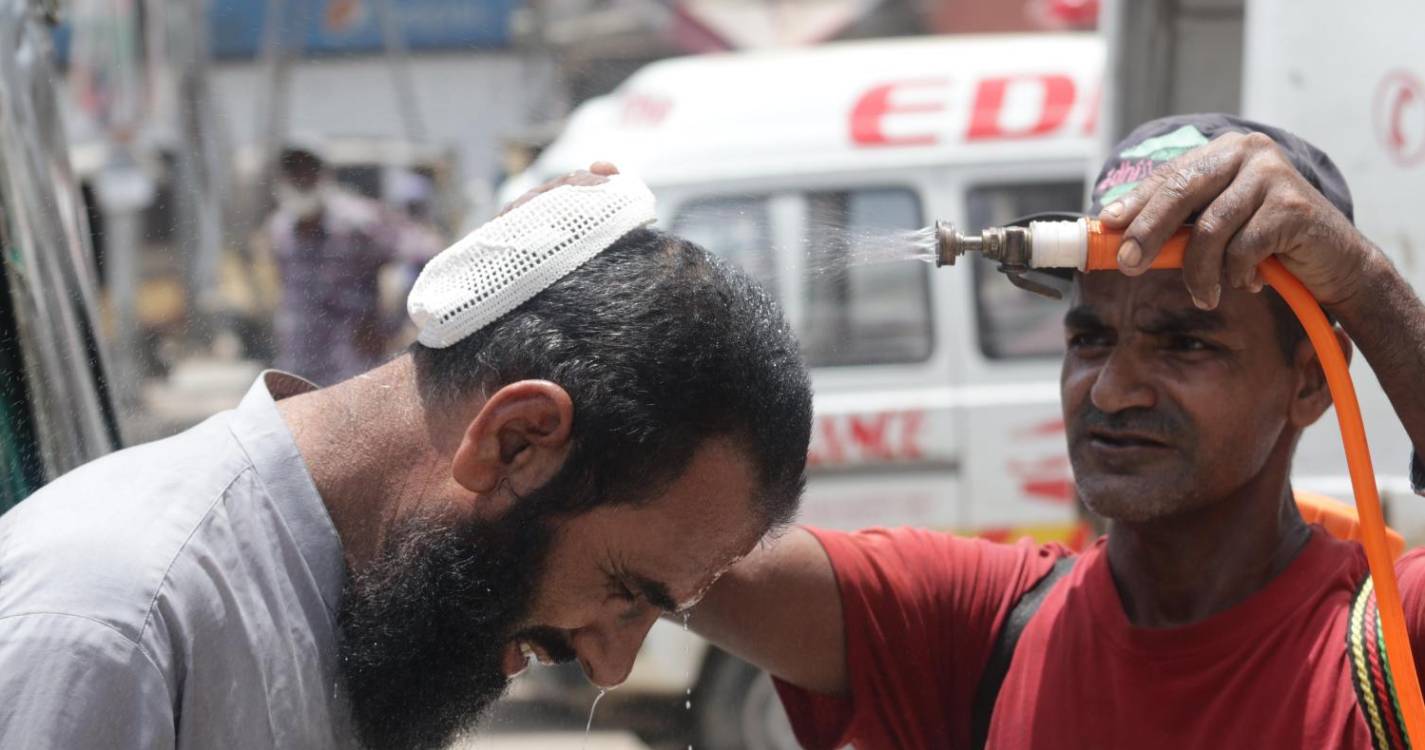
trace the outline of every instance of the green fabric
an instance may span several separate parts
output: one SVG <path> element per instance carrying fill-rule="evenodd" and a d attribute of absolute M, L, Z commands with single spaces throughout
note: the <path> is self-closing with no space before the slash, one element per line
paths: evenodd
<path fill-rule="evenodd" d="M 23 449 L 16 431 L 13 410 L 7 399 L 0 399 L 0 514 L 6 512 L 34 490 L 26 480 L 26 473 L 23 458 Z"/>
<path fill-rule="evenodd" d="M 1121 152 L 1120 159 L 1149 158 L 1154 161 L 1165 162 L 1175 158 L 1183 153 L 1208 142 L 1208 138 L 1192 125 L 1184 125 L 1170 133 L 1146 139 L 1140 143 Z"/>

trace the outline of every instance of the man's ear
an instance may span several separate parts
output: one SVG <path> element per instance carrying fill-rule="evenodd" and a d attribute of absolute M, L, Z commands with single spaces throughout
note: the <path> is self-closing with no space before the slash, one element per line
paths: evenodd
<path fill-rule="evenodd" d="M 1332 398 L 1322 369 L 1314 348 L 1309 340 L 1304 339 L 1298 343 L 1294 360 L 1294 370 L 1297 374 L 1297 389 L 1292 400 L 1290 417 L 1292 424 L 1301 430 L 1315 423 L 1332 404 Z M 1347 334 L 1338 326 L 1332 329 L 1348 364 L 1352 358 L 1353 346 Z"/>
<path fill-rule="evenodd" d="M 490 496 L 502 482 L 509 481 L 511 489 L 520 494 L 536 489 L 553 478 L 567 457 L 573 418 L 573 405 L 569 394 L 560 386 L 549 381 L 530 380 L 516 382 L 503 387 L 490 396 L 467 427 L 453 458 L 452 467 L 453 478 L 463 487 L 478 496 Z"/>

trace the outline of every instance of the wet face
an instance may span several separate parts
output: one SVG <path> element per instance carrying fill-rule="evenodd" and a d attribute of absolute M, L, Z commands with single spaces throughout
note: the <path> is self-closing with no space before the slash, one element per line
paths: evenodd
<path fill-rule="evenodd" d="M 1300 386 L 1298 369 L 1285 360 L 1276 338 L 1275 323 L 1265 296 L 1225 289 L 1219 308 L 1208 312 L 1195 307 L 1177 271 L 1155 271 L 1134 279 L 1117 273 L 1081 274 L 1065 324 L 1067 347 L 1060 381 L 1072 464 L 1079 492 L 1087 506 L 1104 517 L 1126 522 L 1145 522 L 1203 507 L 1228 498 L 1266 470 L 1268 461 L 1292 424 L 1293 398 Z"/>
<path fill-rule="evenodd" d="M 753 467 L 731 441 L 716 439 L 703 446 L 695 455 L 686 473 L 655 502 L 640 506 L 618 505 L 599 508 L 559 526 L 526 624 L 505 647 L 505 671 L 515 674 L 526 664 L 520 648 L 530 649 L 541 662 L 578 661 L 594 685 L 613 687 L 626 680 L 645 635 L 659 616 L 679 614 L 696 604 L 721 573 L 752 549 L 766 531 L 751 510 L 755 484 Z"/>
<path fill-rule="evenodd" d="M 763 529 L 752 512 L 755 470 L 733 443 L 716 438 L 697 450 L 687 470 L 657 497 L 641 505 L 603 506 L 573 518 L 556 518 L 544 510 L 554 504 L 548 487 L 525 494 L 497 519 L 417 516 L 388 531 L 382 554 L 349 583 L 340 614 L 342 669 L 358 732 L 371 747 L 441 747 L 472 726 L 532 657 L 547 662 L 578 661 L 595 684 L 612 687 L 626 679 L 645 634 L 660 615 L 691 607 L 723 571 L 761 539 Z"/>

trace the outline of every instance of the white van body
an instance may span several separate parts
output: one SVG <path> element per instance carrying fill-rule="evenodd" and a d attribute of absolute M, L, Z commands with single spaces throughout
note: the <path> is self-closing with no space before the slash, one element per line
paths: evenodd
<path fill-rule="evenodd" d="M 835 273 L 815 273 L 829 259 L 806 243 L 827 222 L 839 227 L 854 213 L 851 233 L 878 245 L 859 252 L 895 252 L 886 236 L 946 219 L 967 227 L 966 193 L 979 189 L 990 219 L 1001 222 L 1015 216 L 1004 195 L 1018 186 L 1059 187 L 1066 198 L 1047 207 L 1080 208 L 1102 67 L 1102 45 L 1092 36 L 1027 35 L 845 43 L 795 51 L 703 56 L 658 62 L 636 73 L 613 95 L 586 102 L 532 168 L 503 189 L 506 201 L 544 180 L 603 158 L 646 181 L 659 198 L 659 224 L 758 267 L 774 289 L 810 351 L 817 402 L 805 522 L 842 528 L 905 523 L 971 532 L 1069 534 L 1075 521 L 1058 404 L 1058 320 L 1044 337 L 1046 356 L 992 358 L 977 344 L 976 275 L 969 267 L 937 273 L 929 263 L 888 263 L 853 267 L 845 290 L 817 286 Z M 849 325 L 818 305 L 822 293 L 840 293 L 865 318 L 848 323 L 876 329 L 849 345 L 828 339 L 818 324 Z M 1017 302 L 1039 303 L 988 273 L 985 285 Z M 831 222 L 808 216 L 829 204 L 853 203 Z"/>
<path fill-rule="evenodd" d="M 1242 103 L 1243 116 L 1285 127 L 1317 145 L 1337 163 L 1352 192 L 1357 227 L 1388 254 L 1419 294 L 1425 290 L 1425 215 L 1418 203 L 1425 194 L 1425 4 L 1412 0 L 1378 0 L 1367 4 L 1333 3 L 1322 0 L 1255 0 L 1245 4 Z M 1360 395 L 1375 468 L 1386 492 L 1400 500 L 1387 508 L 1388 520 L 1413 544 L 1425 543 L 1425 502 L 1410 494 L 1402 479 L 1410 442 L 1364 358 L 1357 355 L 1350 370 Z M 1338 475 L 1344 465 L 1333 413 L 1327 415 L 1298 452 L 1296 466 L 1321 465 Z M 1336 496 L 1349 497 L 1349 489 L 1342 487 Z"/>
<path fill-rule="evenodd" d="M 584 103 L 532 168 L 503 187 L 504 201 L 545 180 L 604 159 L 645 180 L 659 198 L 659 225 L 745 264 L 775 290 L 804 343 L 814 382 L 816 417 L 802 522 L 842 529 L 906 524 L 1006 539 L 1027 535 L 1074 544 L 1084 541 L 1065 444 L 1058 383 L 1063 307 L 1014 288 L 984 261 L 937 271 L 931 263 L 903 262 L 854 266 L 842 275 L 836 257 L 894 257 L 898 245 L 885 238 L 944 219 L 971 230 L 1042 210 L 1079 210 L 1102 149 L 1096 129 L 1105 47 L 1097 35 L 1038 34 L 924 38 L 831 44 L 809 49 L 702 56 L 658 62 L 640 70 L 611 95 Z M 663 622 L 651 634 L 624 690 L 675 693 L 708 688 L 710 660 L 705 643 Z M 1347 498 L 1344 461 L 1332 426 L 1310 432 L 1303 448 L 1313 459 L 1299 464 L 1297 486 Z M 1398 427 L 1376 451 L 1386 490 L 1404 491 L 1406 444 Z M 1377 388 L 1362 387 L 1368 418 L 1378 418 L 1385 401 Z M 765 681 L 750 688 L 775 705 Z M 709 700 L 753 700 L 715 692 Z"/>

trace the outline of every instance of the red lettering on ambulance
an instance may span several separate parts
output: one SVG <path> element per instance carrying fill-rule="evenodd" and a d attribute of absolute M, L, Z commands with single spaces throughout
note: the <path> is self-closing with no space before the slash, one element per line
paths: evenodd
<path fill-rule="evenodd" d="M 831 418 L 822 418 L 817 420 L 816 432 L 813 436 L 812 445 L 808 457 L 808 463 L 812 466 L 841 464 L 846 461 L 845 449 L 836 428 L 835 420 Z"/>
<path fill-rule="evenodd" d="M 623 105 L 622 116 L 623 124 L 630 127 L 650 126 L 656 126 L 662 123 L 669 115 L 673 105 L 671 100 L 665 98 L 644 94 L 634 94 L 626 97 Z"/>
<path fill-rule="evenodd" d="M 1097 131 L 1098 119 L 1102 102 L 1102 84 L 1096 84 L 1092 94 L 1089 99 L 1088 112 L 1082 130 L 1082 135 L 1092 135 Z"/>
<path fill-rule="evenodd" d="M 926 424 L 926 414 L 922 411 L 905 411 L 831 416 L 819 418 L 815 426 L 812 444 L 807 457 L 810 467 L 870 463 L 887 463 L 923 460 L 924 456 L 921 440 Z"/>
<path fill-rule="evenodd" d="M 1048 479 L 1026 480 L 1022 485 L 1021 490 L 1027 496 L 1055 503 L 1068 503 L 1073 501 L 1076 487 L 1072 479 Z"/>
<path fill-rule="evenodd" d="M 1064 124 L 1068 117 L 1075 98 L 1075 88 L 1072 79 L 1062 74 L 1042 74 L 1024 76 L 987 78 L 980 83 L 975 96 L 967 140 L 1011 139 L 1038 136 L 1051 132 Z M 1001 121 L 1007 93 L 1011 85 L 1032 85 L 1036 83 L 1043 88 L 1043 96 L 1037 120 L 1028 127 L 1010 130 L 1004 127 Z"/>
<path fill-rule="evenodd" d="M 886 441 L 887 424 L 891 415 L 884 413 L 872 415 L 853 415 L 849 417 L 848 426 L 853 444 L 857 446 L 864 458 L 891 460 L 895 457 Z"/>
<path fill-rule="evenodd" d="M 886 115 L 935 113 L 945 110 L 945 102 L 923 102 L 896 104 L 891 100 L 897 91 L 912 88 L 943 87 L 949 84 L 946 79 L 923 79 L 882 84 L 871 88 L 853 106 L 850 119 L 850 133 L 853 143 L 862 146 L 897 146 L 934 145 L 938 140 L 935 134 L 929 132 L 910 135 L 888 135 L 883 128 Z"/>
<path fill-rule="evenodd" d="M 1076 489 L 1073 479 L 1070 461 L 1066 455 L 1058 454 L 1027 460 L 1009 460 L 1006 465 L 1007 473 L 1018 480 L 1021 492 L 1027 498 L 1055 503 L 1068 503 L 1073 500 Z"/>
<path fill-rule="evenodd" d="M 920 444 L 920 438 L 925 420 L 925 412 L 917 411 L 905 412 L 901 421 L 901 442 L 900 457 L 904 460 L 920 460 L 925 457 Z"/>
<path fill-rule="evenodd" d="M 1410 71 L 1395 70 L 1388 73 L 1378 84 L 1373 106 L 1376 131 L 1387 153 L 1399 166 L 1411 167 L 1425 161 L 1425 117 L 1420 116 L 1425 112 L 1425 83 Z"/>
<path fill-rule="evenodd" d="M 1063 435 L 1065 431 L 1065 421 L 1061 418 L 1053 418 L 1036 423 L 1016 431 L 1016 438 L 1027 439 L 1051 437 L 1058 437 Z"/>

